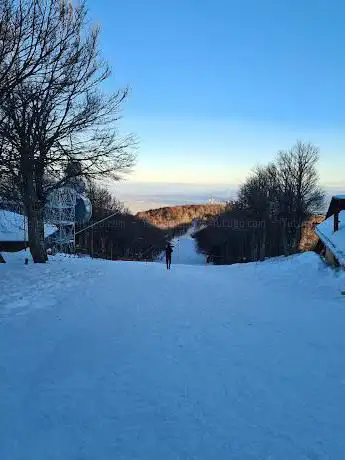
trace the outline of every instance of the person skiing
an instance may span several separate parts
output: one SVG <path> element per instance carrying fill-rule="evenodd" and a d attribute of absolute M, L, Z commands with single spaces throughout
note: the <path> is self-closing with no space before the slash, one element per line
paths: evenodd
<path fill-rule="evenodd" d="M 169 241 L 166 245 L 165 249 L 166 261 L 166 265 L 168 270 L 170 269 L 172 256 L 171 255 L 173 251 L 173 248 L 170 242 Z"/>

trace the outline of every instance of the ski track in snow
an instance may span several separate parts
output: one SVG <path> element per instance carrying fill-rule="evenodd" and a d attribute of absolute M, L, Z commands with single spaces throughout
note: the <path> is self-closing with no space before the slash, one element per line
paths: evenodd
<path fill-rule="evenodd" d="M 192 237 L 193 232 L 197 231 L 197 227 L 193 226 L 183 235 L 172 240 L 172 243 L 174 247 L 173 258 L 173 263 L 176 264 L 199 265 L 205 265 L 206 261 L 206 256 L 197 252 L 196 247 L 196 241 Z"/>
<path fill-rule="evenodd" d="M 345 279 L 324 266 L 314 254 L 305 254 L 293 258 L 227 267 L 175 265 L 169 273 L 160 263 L 111 262 L 96 260 L 53 257 L 48 265 L 23 265 L 21 258 L 0 266 L 0 458 L 6 460 L 121 460 L 148 459 L 187 460 L 191 459 L 278 460 L 340 460 L 345 458 L 345 298 L 340 295 Z"/>

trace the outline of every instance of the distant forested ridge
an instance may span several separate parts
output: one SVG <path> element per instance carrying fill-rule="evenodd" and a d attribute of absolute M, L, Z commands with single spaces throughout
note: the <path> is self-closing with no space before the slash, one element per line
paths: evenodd
<path fill-rule="evenodd" d="M 191 225 L 193 221 L 206 221 L 215 216 L 220 214 L 225 210 L 226 204 L 218 203 L 220 204 L 194 204 L 165 207 L 139 212 L 135 216 L 139 218 L 151 223 L 151 224 L 163 229 L 172 228 L 184 224 Z"/>

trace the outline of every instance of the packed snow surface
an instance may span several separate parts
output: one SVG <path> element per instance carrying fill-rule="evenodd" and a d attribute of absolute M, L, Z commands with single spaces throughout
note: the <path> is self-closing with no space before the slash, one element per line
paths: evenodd
<path fill-rule="evenodd" d="M 174 265 L 170 272 L 160 263 L 113 262 L 55 256 L 45 265 L 23 264 L 24 254 L 5 254 L 8 263 L 0 266 L 0 458 L 6 460 L 191 460 L 340 460 L 345 458 L 345 298 L 339 293 L 344 287 L 344 277 L 325 267 L 315 254 L 307 254 L 286 259 L 227 267 Z"/>
<path fill-rule="evenodd" d="M 179 264 L 192 265 L 198 265 L 206 263 L 206 257 L 196 251 L 196 242 L 191 235 L 195 230 L 194 226 L 183 235 L 172 240 L 172 245 L 174 246 L 174 250 L 172 256 L 173 263 Z"/>

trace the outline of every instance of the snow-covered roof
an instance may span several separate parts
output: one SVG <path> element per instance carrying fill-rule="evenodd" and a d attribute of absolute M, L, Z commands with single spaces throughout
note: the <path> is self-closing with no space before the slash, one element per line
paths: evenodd
<path fill-rule="evenodd" d="M 27 218 L 24 216 L 14 212 L 0 209 L 0 241 L 23 241 L 28 239 L 27 226 Z M 44 227 L 45 237 L 47 237 L 54 233 L 57 229 L 56 227 L 45 223 Z"/>
<path fill-rule="evenodd" d="M 344 210 L 339 213 L 339 227 L 338 231 L 334 232 L 334 216 L 331 216 L 317 226 L 315 232 L 319 237 L 326 247 L 328 247 L 338 260 L 340 262 L 345 265 L 345 212 Z"/>

